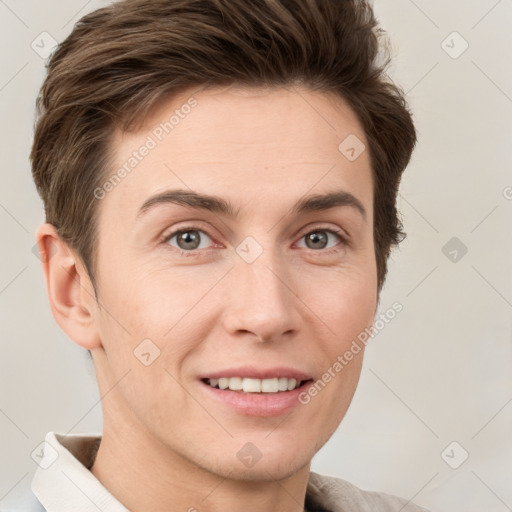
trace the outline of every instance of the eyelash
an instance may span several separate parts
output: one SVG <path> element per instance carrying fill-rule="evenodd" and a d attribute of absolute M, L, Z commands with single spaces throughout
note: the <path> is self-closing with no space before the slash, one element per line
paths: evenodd
<path fill-rule="evenodd" d="M 304 238 L 307 235 L 316 232 L 322 231 L 333 234 L 338 236 L 341 242 L 342 243 L 325 250 L 318 250 L 310 249 L 311 251 L 323 253 L 325 255 L 329 255 L 339 251 L 339 245 L 350 246 L 349 239 L 341 230 L 319 226 L 309 230 L 301 235 L 300 239 Z M 206 234 L 209 238 L 213 240 L 213 238 L 209 233 L 199 226 L 190 225 L 174 231 L 162 237 L 161 242 L 168 244 L 169 241 L 176 235 L 190 231 L 198 231 Z M 181 255 L 187 257 L 193 257 L 200 256 L 200 253 L 210 249 L 199 249 L 186 251 L 176 247 L 172 246 L 172 249 L 176 251 Z"/>

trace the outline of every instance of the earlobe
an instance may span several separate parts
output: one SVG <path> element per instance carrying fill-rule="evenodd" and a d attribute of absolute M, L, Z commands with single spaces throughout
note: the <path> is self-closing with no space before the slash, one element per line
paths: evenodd
<path fill-rule="evenodd" d="M 53 225 L 46 223 L 39 227 L 36 234 L 39 251 L 46 283 L 48 296 L 52 313 L 58 324 L 69 337 L 79 345 L 90 350 L 101 346 L 101 342 L 96 328 L 94 312 L 97 305 L 93 288 L 87 273 L 76 253 L 61 239 L 56 229 Z"/>

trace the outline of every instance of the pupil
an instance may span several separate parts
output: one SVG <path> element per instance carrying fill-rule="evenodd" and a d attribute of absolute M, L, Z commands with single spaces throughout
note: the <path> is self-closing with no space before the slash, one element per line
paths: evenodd
<path fill-rule="evenodd" d="M 313 244 L 317 244 L 320 240 L 320 244 L 320 248 L 324 248 L 326 246 L 327 242 L 327 237 L 325 233 L 323 232 L 316 232 L 312 233 L 307 236 L 307 241 L 309 242 L 310 240 Z M 312 249 L 313 248 L 318 248 L 319 246 L 319 245 L 313 245 Z M 307 244 L 309 248 L 309 244 L 307 243 Z"/>
<path fill-rule="evenodd" d="M 178 242 L 180 246 L 181 248 L 186 249 L 194 249 L 198 246 L 199 238 L 199 237 L 196 231 L 186 231 L 188 232 L 181 233 L 178 238 Z M 179 242 L 183 241 L 185 246 L 183 247 Z"/>

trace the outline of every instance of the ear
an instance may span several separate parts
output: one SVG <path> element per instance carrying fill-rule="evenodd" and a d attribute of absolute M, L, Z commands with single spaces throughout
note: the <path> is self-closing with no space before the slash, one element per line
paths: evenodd
<path fill-rule="evenodd" d="M 93 287 L 87 272 L 80 259 L 72 249 L 61 239 L 56 229 L 53 225 L 46 223 L 39 227 L 36 236 L 52 314 L 59 325 L 68 336 L 79 345 L 89 350 L 102 346 L 94 321 L 97 304 Z"/>

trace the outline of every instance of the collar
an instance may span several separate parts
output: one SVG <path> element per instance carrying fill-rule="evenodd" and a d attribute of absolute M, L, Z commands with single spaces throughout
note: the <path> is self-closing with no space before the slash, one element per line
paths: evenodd
<path fill-rule="evenodd" d="M 89 470 L 95 457 L 101 438 L 101 434 L 61 434 L 50 432 L 46 435 L 43 448 L 44 455 L 36 471 L 31 484 L 31 489 L 44 507 L 50 512 L 67 512 L 71 509 L 83 512 L 97 512 L 101 510 L 105 512 L 129 512 L 101 483 Z"/>

